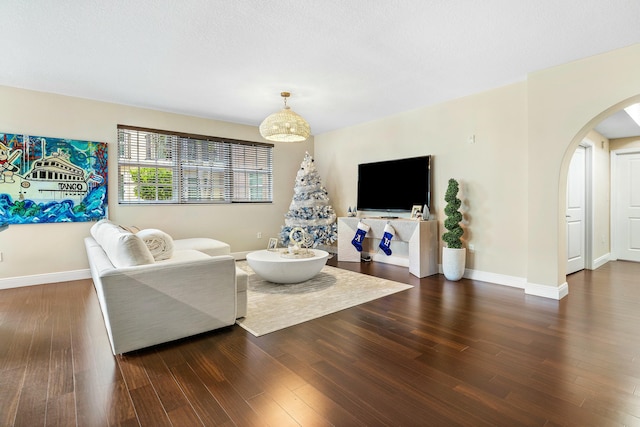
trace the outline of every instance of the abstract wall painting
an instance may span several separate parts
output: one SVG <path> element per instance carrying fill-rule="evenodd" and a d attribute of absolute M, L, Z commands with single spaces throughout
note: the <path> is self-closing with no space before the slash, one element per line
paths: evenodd
<path fill-rule="evenodd" d="M 95 142 L 15 134 L 0 133 L 0 224 L 22 224 L 95 221 L 107 217 L 107 143 Z"/>

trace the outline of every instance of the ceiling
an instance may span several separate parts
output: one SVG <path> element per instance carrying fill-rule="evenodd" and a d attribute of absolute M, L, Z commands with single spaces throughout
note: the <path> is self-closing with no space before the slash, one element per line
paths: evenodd
<path fill-rule="evenodd" d="M 624 109 L 615 113 L 604 120 L 594 128 L 601 134 L 609 139 L 632 137 L 640 136 L 640 125 L 630 117 Z"/>
<path fill-rule="evenodd" d="M 527 73 L 638 43 L 640 39 L 640 2 L 636 0 L 491 0 L 481 1 L 409 0 L 135 0 L 1 0 L 0 15 L 3 19 L 0 38 L 0 84 L 185 114 L 257 126 L 265 116 L 282 108 L 281 90 L 291 91 L 290 107 L 308 120 L 314 135 L 525 80 Z"/>

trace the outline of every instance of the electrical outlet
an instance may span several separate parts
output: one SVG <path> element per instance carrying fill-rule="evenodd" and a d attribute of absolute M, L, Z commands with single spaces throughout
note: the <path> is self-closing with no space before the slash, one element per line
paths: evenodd
<path fill-rule="evenodd" d="M 262 238 L 262 234 L 261 232 L 257 232 L 256 238 L 257 237 L 258 239 Z"/>
<path fill-rule="evenodd" d="M 470 244 L 468 245 L 469 249 L 470 252 L 474 252 L 475 250 L 475 246 L 474 244 Z"/>

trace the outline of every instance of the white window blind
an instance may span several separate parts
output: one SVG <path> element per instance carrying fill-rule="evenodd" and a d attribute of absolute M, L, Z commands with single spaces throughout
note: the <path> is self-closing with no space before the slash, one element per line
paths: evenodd
<path fill-rule="evenodd" d="M 118 149 L 119 203 L 173 204 L 202 203 L 272 202 L 272 155 L 273 145 L 243 141 L 118 125 Z"/>

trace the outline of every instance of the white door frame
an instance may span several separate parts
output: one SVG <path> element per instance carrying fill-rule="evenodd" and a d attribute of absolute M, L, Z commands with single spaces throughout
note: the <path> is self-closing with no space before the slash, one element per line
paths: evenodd
<path fill-rule="evenodd" d="M 593 161 L 594 149 L 593 151 L 594 142 L 587 138 L 586 138 L 579 144 L 585 148 L 585 255 L 585 269 L 593 270 L 594 266 L 593 253 L 593 245 L 595 232 L 594 227 L 594 213 L 593 190 Z"/>
<path fill-rule="evenodd" d="M 593 150 L 594 142 L 586 137 L 579 145 L 585 149 L 585 197 L 584 216 L 585 238 L 585 252 L 583 255 L 585 263 L 584 262 L 585 269 L 594 270 L 593 249 L 593 245 L 595 232 L 594 227 L 594 214 L 593 191 Z M 565 241 L 568 240 L 567 232 L 565 227 Z M 565 203 L 565 212 L 568 209 Z"/>
<path fill-rule="evenodd" d="M 616 240 L 616 231 L 617 233 L 616 224 L 617 214 L 619 213 L 619 209 L 617 205 L 617 193 L 619 186 L 617 184 L 618 173 L 617 168 L 617 164 L 619 160 L 618 156 L 623 155 L 640 153 L 640 148 L 628 148 L 624 149 L 613 150 L 610 152 L 611 166 L 611 177 L 610 182 L 611 186 L 610 195 L 611 204 L 610 221 L 610 260 L 618 260 L 618 255 L 616 250 L 618 242 Z"/>

